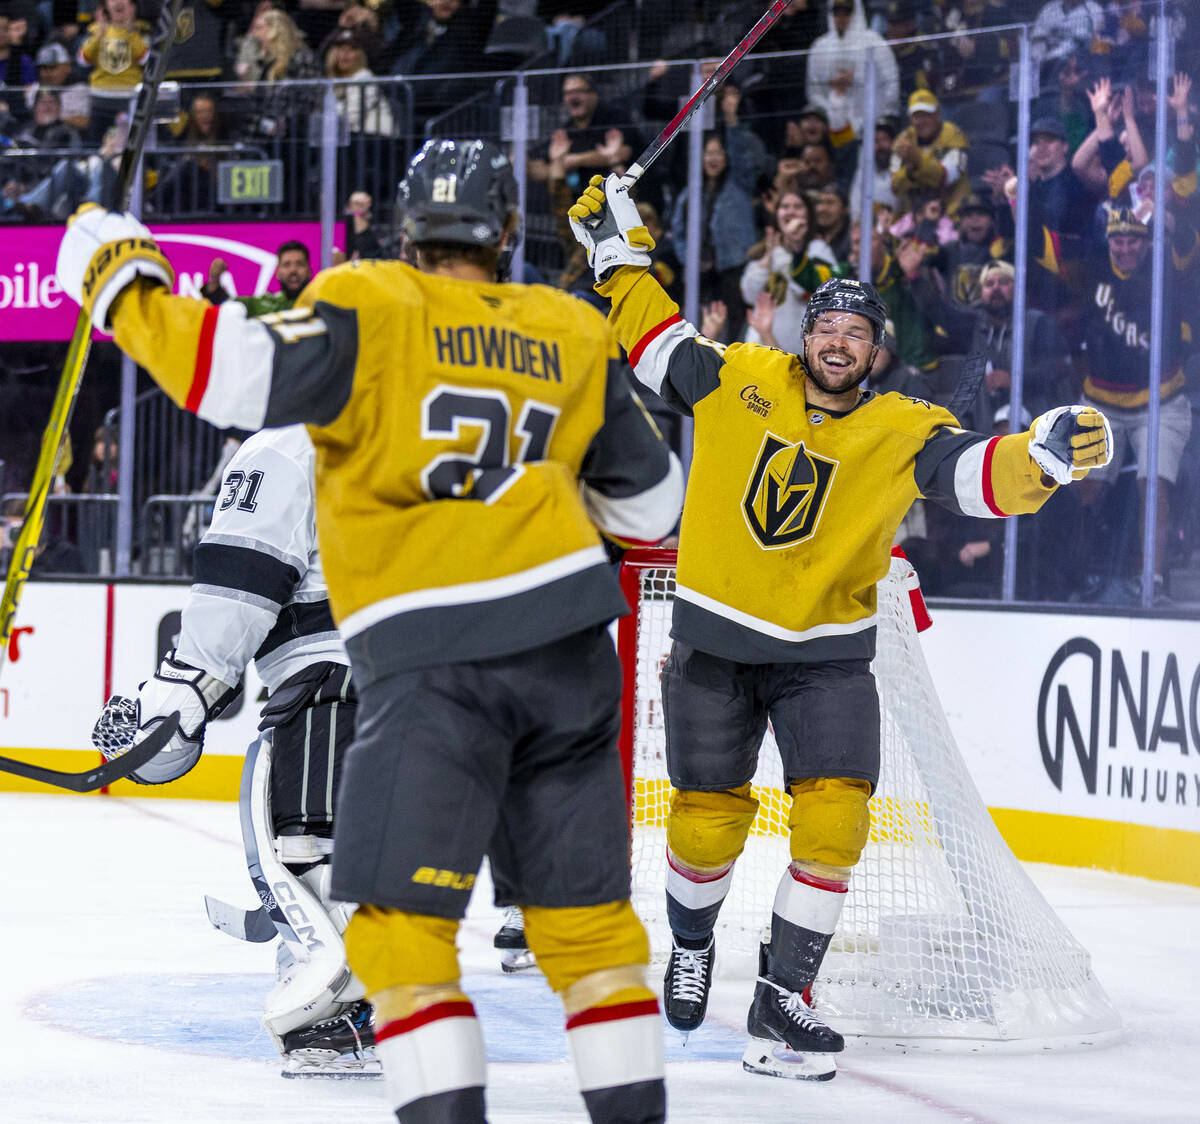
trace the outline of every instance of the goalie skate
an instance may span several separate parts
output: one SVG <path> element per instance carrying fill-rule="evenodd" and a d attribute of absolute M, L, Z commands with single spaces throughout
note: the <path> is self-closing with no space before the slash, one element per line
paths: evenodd
<path fill-rule="evenodd" d="M 502 926 L 495 935 L 493 942 L 494 947 L 501 951 L 501 969 L 506 973 L 512 973 L 535 967 L 535 960 L 526 940 L 523 914 L 518 906 L 510 906 L 505 911 Z"/>
<path fill-rule="evenodd" d="M 286 1034 L 283 1039 L 284 1065 L 281 1073 L 284 1078 L 312 1077 L 336 1079 L 382 1077 L 382 1066 L 374 1052 L 373 1008 L 366 1001 L 358 1001 L 341 1015 Z"/>

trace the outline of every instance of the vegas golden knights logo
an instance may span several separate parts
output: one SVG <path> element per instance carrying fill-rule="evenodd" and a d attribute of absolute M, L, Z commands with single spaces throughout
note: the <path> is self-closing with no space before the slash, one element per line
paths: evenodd
<path fill-rule="evenodd" d="M 193 7 L 185 7 L 180 10 L 176 24 L 174 42 L 180 44 L 185 42 L 192 38 L 195 33 L 195 12 Z"/>
<path fill-rule="evenodd" d="M 838 463 L 807 450 L 803 443 L 791 444 L 767 433 L 743 501 L 743 510 L 752 533 L 765 548 L 774 549 L 790 546 L 808 539 L 815 533 Z"/>
<path fill-rule="evenodd" d="M 111 33 L 102 38 L 98 59 L 100 68 L 106 72 L 115 75 L 120 74 L 130 67 L 133 61 L 131 42 L 121 34 Z"/>

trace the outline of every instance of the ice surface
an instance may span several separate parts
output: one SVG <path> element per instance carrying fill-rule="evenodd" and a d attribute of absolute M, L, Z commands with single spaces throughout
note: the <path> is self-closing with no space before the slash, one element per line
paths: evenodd
<path fill-rule="evenodd" d="M 36 1122 L 206 1122 L 268 1124 L 331 1120 L 367 1124 L 393 1121 L 382 1083 L 281 1080 L 273 1049 L 257 1019 L 272 977 L 273 947 L 236 942 L 207 925 L 204 893 L 247 905 L 251 900 L 234 804 L 95 797 L 0 795 L 0 851 L 5 858 L 0 899 L 0 1023 L 7 1033 L 0 1058 L 0 1122 Z M 682 1124 L 889 1121 L 1194 1121 L 1200 1119 L 1195 1067 L 1200 1051 L 1200 970 L 1197 966 L 1200 890 L 1096 872 L 1033 866 L 1034 880 L 1093 956 L 1095 971 L 1126 1019 L 1125 1040 L 1104 1049 L 1026 1054 L 895 1053 L 856 1045 L 843 1056 L 836 1081 L 811 1085 L 746 1075 L 739 1068 L 749 982 L 723 979 L 716 986 L 707 1024 L 684 1045 L 668 1030 L 669 1118 Z M 537 973 L 503 976 L 490 940 L 500 915 L 477 893 L 461 937 L 465 985 L 480 1011 L 490 1052 L 489 1118 L 495 1124 L 518 1121 L 557 1124 L 587 1119 L 574 1085 L 557 1003 Z"/>

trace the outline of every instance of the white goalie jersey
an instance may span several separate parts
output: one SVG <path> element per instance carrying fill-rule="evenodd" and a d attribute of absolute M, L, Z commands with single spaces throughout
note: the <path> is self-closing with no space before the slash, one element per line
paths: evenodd
<path fill-rule="evenodd" d="M 259 675 L 271 694 L 294 673 L 320 660 L 349 665 L 349 658 L 333 621 L 317 543 L 313 482 L 314 450 L 304 425 L 260 431 L 247 439 L 226 467 L 211 524 L 195 551 L 194 578 L 183 612 L 177 658 L 212 674 L 227 684 L 239 683 L 249 660 L 254 658 Z"/>

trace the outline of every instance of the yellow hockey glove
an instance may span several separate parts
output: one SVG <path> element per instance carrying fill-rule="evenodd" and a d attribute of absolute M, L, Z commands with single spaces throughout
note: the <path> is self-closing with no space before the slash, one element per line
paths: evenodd
<path fill-rule="evenodd" d="M 1061 485 L 1084 478 L 1091 469 L 1107 465 L 1113 455 L 1113 438 L 1109 423 L 1102 413 L 1092 407 L 1072 406 L 1055 408 L 1037 418 L 1029 431 L 1029 454 L 1041 470 Z"/>
<path fill-rule="evenodd" d="M 650 264 L 649 251 L 654 250 L 655 244 L 640 216 L 627 188 L 616 174 L 610 174 L 606 179 L 598 175 L 593 176 L 588 187 L 568 211 L 569 222 L 575 238 L 586 249 L 588 264 L 592 267 L 597 281 L 604 281 L 612 269 L 625 265 L 647 268 Z"/>
<path fill-rule="evenodd" d="M 151 237 L 149 229 L 128 213 L 109 212 L 93 204 L 86 204 L 72 217 L 60 245 L 55 272 L 63 290 L 83 308 L 96 328 L 109 333 L 108 312 L 117 295 L 140 275 L 172 288 L 175 280 L 173 268 Z"/>

